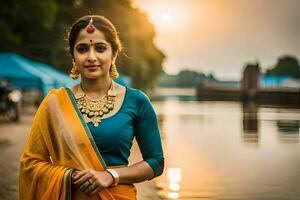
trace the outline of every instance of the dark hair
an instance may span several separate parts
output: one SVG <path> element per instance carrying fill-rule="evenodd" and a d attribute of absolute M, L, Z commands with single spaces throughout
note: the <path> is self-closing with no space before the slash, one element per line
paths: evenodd
<path fill-rule="evenodd" d="M 73 24 L 69 33 L 69 42 L 70 52 L 72 56 L 73 57 L 74 57 L 74 53 L 73 53 L 76 40 L 81 30 L 85 28 L 89 23 L 91 18 L 93 19 L 93 23 L 92 24 L 100 31 L 105 35 L 105 39 L 111 44 L 112 48 L 113 55 L 116 56 L 118 52 L 122 51 L 122 46 L 119 37 L 118 33 L 115 27 L 108 19 L 103 16 L 97 15 L 87 15 L 80 18 Z"/>

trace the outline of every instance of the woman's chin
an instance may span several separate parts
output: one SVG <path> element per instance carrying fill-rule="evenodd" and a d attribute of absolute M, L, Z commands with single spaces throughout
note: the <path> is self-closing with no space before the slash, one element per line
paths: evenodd
<path fill-rule="evenodd" d="M 86 75 L 85 73 L 85 78 L 88 79 L 96 79 L 101 77 L 102 76 L 104 75 L 101 73 L 87 73 Z"/>

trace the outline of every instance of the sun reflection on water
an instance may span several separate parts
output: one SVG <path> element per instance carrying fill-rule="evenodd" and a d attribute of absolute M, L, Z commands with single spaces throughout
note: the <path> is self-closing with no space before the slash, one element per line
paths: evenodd
<path fill-rule="evenodd" d="M 180 195 L 179 194 L 181 178 L 181 169 L 179 168 L 169 168 L 167 171 L 167 176 L 169 189 L 170 191 L 168 193 L 168 198 L 173 199 L 178 199 Z"/>

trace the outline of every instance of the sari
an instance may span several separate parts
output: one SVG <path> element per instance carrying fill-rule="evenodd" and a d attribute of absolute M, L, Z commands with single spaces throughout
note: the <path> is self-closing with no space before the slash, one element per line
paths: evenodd
<path fill-rule="evenodd" d="M 71 188 L 71 179 L 70 174 L 73 168 L 81 170 L 88 169 L 99 171 L 104 171 L 107 167 L 98 149 L 86 123 L 76 104 L 75 98 L 72 92 L 69 88 L 52 89 L 42 102 L 35 115 L 27 142 L 20 160 L 19 189 L 19 194 L 20 200 L 72 200 L 131 200 L 136 200 L 136 189 L 134 185 L 120 185 L 102 189 L 96 196 L 89 196 L 75 188 Z"/>

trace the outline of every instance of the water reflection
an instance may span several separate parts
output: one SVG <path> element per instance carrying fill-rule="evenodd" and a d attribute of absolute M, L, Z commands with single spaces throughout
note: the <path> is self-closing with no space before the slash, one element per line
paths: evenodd
<path fill-rule="evenodd" d="M 177 199 L 179 198 L 179 194 L 181 178 L 181 169 L 179 168 L 170 168 L 167 170 L 168 186 L 170 191 L 169 191 L 167 196 L 171 199 Z"/>
<path fill-rule="evenodd" d="M 225 199 L 248 200 L 280 200 L 285 199 L 298 200 L 300 196 L 300 160 L 299 127 L 300 109 L 295 109 L 268 107 L 259 107 L 253 103 L 241 104 L 234 102 L 187 102 L 171 100 L 173 101 L 155 102 L 154 106 L 158 112 L 163 139 L 166 165 L 164 174 L 156 180 L 158 187 L 162 188 L 159 193 L 162 199 L 177 199 L 181 200 L 196 199 Z M 249 148 L 249 144 L 255 146 L 255 148 Z"/>
<path fill-rule="evenodd" d="M 300 125 L 299 120 L 277 120 L 277 124 L 276 122 L 279 131 L 286 132 L 299 132 L 299 127 Z"/>
<path fill-rule="evenodd" d="M 258 106 L 255 102 L 251 101 L 249 102 L 243 102 L 243 134 L 244 142 L 249 143 L 257 143 L 259 142 L 258 129 Z"/>
<path fill-rule="evenodd" d="M 300 121 L 298 120 L 277 120 L 276 124 L 278 129 L 279 134 L 279 138 L 282 143 L 299 143 L 300 123 Z"/>

